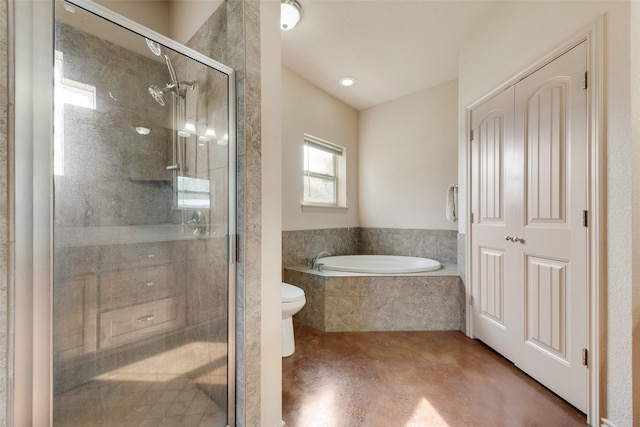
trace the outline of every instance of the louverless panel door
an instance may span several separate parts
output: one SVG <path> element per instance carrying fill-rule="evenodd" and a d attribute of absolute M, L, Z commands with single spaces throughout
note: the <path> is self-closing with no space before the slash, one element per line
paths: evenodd
<path fill-rule="evenodd" d="M 472 234 L 473 334 L 510 360 L 515 361 L 517 347 L 512 344 L 518 339 L 521 328 L 521 312 L 516 304 L 510 302 L 523 299 L 521 281 L 516 269 L 507 267 L 516 264 L 515 252 L 506 250 L 512 246 L 504 238 L 509 233 L 513 234 L 513 213 L 507 208 L 513 204 L 506 200 L 514 194 L 512 183 L 508 182 L 513 155 L 514 129 L 514 87 L 510 88 L 472 111 L 474 139 L 471 147 L 473 180 L 471 190 L 473 215 Z"/>
<path fill-rule="evenodd" d="M 588 248 L 587 229 L 583 223 L 583 213 L 588 207 L 587 106 L 585 75 L 587 58 L 586 43 L 582 43 L 513 86 L 513 92 L 504 91 L 504 98 L 513 96 L 513 139 L 507 122 L 502 127 L 504 135 L 502 161 L 488 162 L 491 135 L 481 131 L 487 119 L 487 104 L 497 106 L 498 96 L 472 112 L 472 127 L 474 131 L 472 181 L 474 222 L 472 226 L 473 334 L 505 355 L 524 371 L 581 410 L 587 411 L 587 368 L 583 363 L 583 349 L 587 347 L 587 288 Z M 487 201 L 502 199 L 504 226 L 494 228 L 491 239 L 484 238 L 484 232 L 493 220 L 483 213 Z M 491 186 L 486 177 L 491 164 L 505 172 L 500 185 Z"/>
<path fill-rule="evenodd" d="M 521 240 L 513 245 L 523 269 L 524 297 L 524 323 L 521 360 L 517 363 L 522 369 L 581 410 L 586 412 L 587 400 L 587 369 L 582 362 L 582 350 L 587 347 L 588 240 L 587 229 L 583 223 L 583 213 L 588 207 L 587 191 L 588 173 L 587 93 L 585 81 L 585 72 L 587 68 L 587 43 L 582 43 L 516 85 L 515 147 L 517 160 L 521 158 L 524 183 L 518 235 Z"/>

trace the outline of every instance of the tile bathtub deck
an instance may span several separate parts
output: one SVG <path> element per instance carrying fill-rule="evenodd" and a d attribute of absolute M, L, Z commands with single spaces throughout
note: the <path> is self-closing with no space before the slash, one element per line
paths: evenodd
<path fill-rule="evenodd" d="M 470 339 L 460 332 L 353 332 L 325 333 L 295 322 L 296 350 L 293 356 L 283 359 L 283 419 L 288 427 L 325 427 L 342 426 L 393 427 L 426 426 L 430 427 L 485 426 L 585 426 L 587 417 L 516 368 L 508 361 L 478 341 Z"/>

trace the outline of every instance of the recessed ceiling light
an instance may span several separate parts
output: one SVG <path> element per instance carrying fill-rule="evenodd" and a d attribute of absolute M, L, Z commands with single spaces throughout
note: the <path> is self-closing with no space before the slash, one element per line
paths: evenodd
<path fill-rule="evenodd" d="M 348 76 L 340 79 L 340 84 L 343 86 L 348 87 L 353 85 L 354 83 L 355 85 L 355 79 L 352 77 L 348 77 Z"/>

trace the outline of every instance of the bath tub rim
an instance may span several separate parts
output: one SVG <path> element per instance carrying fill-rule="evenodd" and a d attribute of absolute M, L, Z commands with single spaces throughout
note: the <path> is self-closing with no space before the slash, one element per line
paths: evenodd
<path fill-rule="evenodd" d="M 381 274 L 395 275 L 402 274 L 425 273 L 440 270 L 443 266 L 439 261 L 424 257 L 405 256 L 395 255 L 340 255 L 321 258 L 317 260 L 320 270 L 350 273 Z M 348 262 L 357 263 L 349 265 Z"/>

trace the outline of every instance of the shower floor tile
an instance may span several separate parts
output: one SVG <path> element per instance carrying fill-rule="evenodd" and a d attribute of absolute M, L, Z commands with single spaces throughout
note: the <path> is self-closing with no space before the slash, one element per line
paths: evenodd
<path fill-rule="evenodd" d="M 156 390 L 163 384 L 154 382 L 141 382 L 129 383 L 117 382 L 109 383 L 104 380 L 97 380 L 55 397 L 54 426 L 82 427 L 97 426 L 105 427 L 148 426 L 206 426 L 217 427 L 226 425 L 226 414 L 198 386 L 187 378 L 183 378 L 181 387 L 160 392 Z"/>
<path fill-rule="evenodd" d="M 218 395 L 226 386 L 226 355 L 217 350 L 215 343 L 192 343 L 119 368 L 96 377 L 91 381 L 54 397 L 54 427 L 120 427 L 137 426 L 226 427 L 226 412 L 212 398 L 210 392 Z"/>

